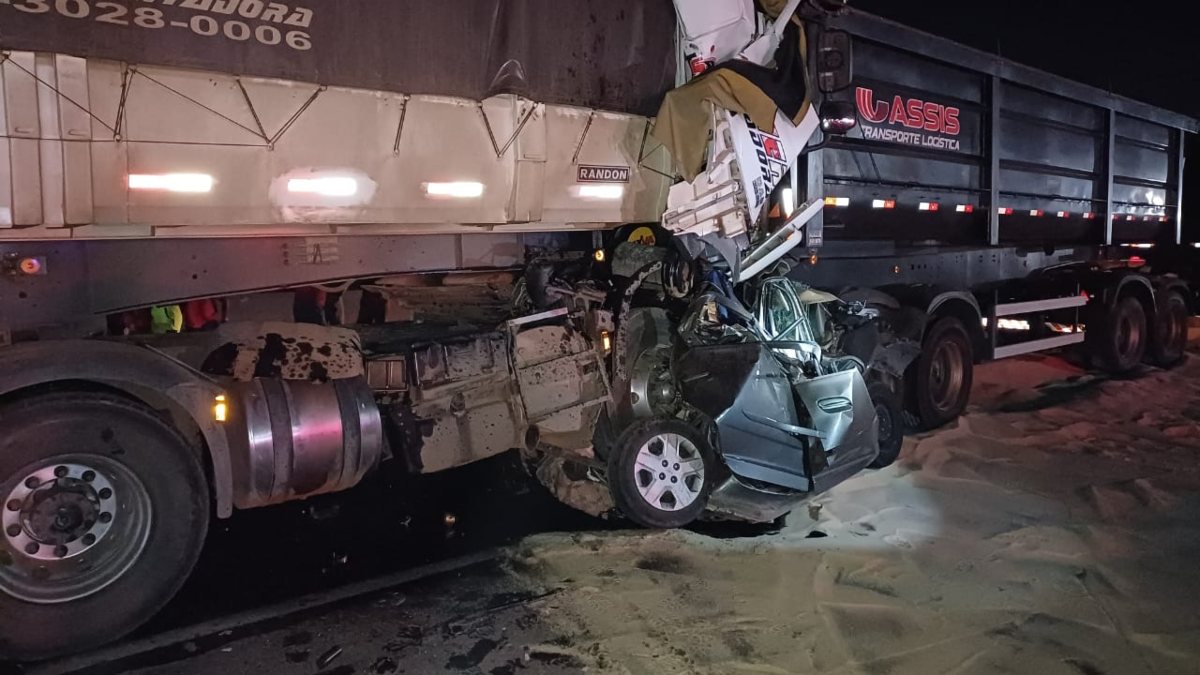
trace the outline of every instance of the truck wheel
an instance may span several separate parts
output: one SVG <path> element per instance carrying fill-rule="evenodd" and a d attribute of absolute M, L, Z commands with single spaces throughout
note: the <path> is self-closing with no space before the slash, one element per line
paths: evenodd
<path fill-rule="evenodd" d="M 715 454 L 700 433 L 688 424 L 675 420 L 652 419 L 638 422 L 621 434 L 608 458 L 608 485 L 616 506 L 631 520 L 645 527 L 663 529 L 682 527 L 692 522 L 704 511 L 715 479 Z"/>
<path fill-rule="evenodd" d="M 1124 296 L 1102 317 L 1093 346 L 1095 359 L 1099 366 L 1110 373 L 1119 375 L 1128 373 L 1140 365 L 1146 352 L 1148 332 L 1146 312 L 1140 301 L 1133 296 Z"/>
<path fill-rule="evenodd" d="M 920 429 L 928 430 L 937 428 L 957 418 L 965 410 L 968 403 L 973 379 L 973 347 L 967 332 L 961 321 L 952 317 L 938 319 L 927 331 L 921 353 L 906 375 L 910 388 L 910 406 Z"/>
<path fill-rule="evenodd" d="M 902 398 L 883 382 L 873 382 L 867 387 L 873 404 L 878 422 L 878 433 L 879 453 L 876 459 L 868 467 L 878 469 L 889 466 L 896 461 L 902 448 L 905 422 Z"/>
<path fill-rule="evenodd" d="M 671 323 L 665 311 L 659 308 L 634 308 L 629 313 L 624 335 L 624 344 L 617 344 L 614 348 L 623 350 L 625 374 L 623 379 L 614 376 L 612 384 L 616 400 L 613 419 L 621 427 L 639 418 L 650 414 L 655 402 L 648 395 L 662 384 L 656 374 L 660 370 L 662 358 L 669 355 L 669 347 L 672 343 Z"/>
<path fill-rule="evenodd" d="M 1170 368 L 1179 364 L 1184 358 L 1187 345 L 1190 312 L 1186 300 L 1180 292 L 1170 289 L 1160 296 L 1160 306 L 1156 316 L 1156 328 L 1148 350 L 1148 359 L 1152 364 L 1164 368 Z"/>
<path fill-rule="evenodd" d="M 195 563 L 205 538 L 209 515 L 208 487 L 198 454 L 178 432 L 149 409 L 115 395 L 99 393 L 42 395 L 0 409 L 0 600 L 0 658 L 30 660 L 78 652 L 122 637 L 152 617 L 178 591 Z"/>

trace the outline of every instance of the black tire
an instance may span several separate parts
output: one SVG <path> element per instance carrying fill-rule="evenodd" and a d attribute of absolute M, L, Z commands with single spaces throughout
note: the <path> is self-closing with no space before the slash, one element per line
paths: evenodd
<path fill-rule="evenodd" d="M 1154 365 L 1164 368 L 1171 368 L 1181 363 L 1185 357 L 1188 338 L 1188 323 L 1191 313 L 1186 299 L 1178 290 L 1167 290 L 1159 295 L 1159 304 L 1155 319 L 1155 329 L 1147 353 L 1147 360 Z"/>
<path fill-rule="evenodd" d="M 920 355 L 910 367 L 905 377 L 909 391 L 909 411 L 916 419 L 918 429 L 929 430 L 940 427 L 954 420 L 964 412 L 968 404 L 972 385 L 974 356 L 972 342 L 962 322 L 952 317 L 944 317 L 934 322 L 927 330 Z"/>
<path fill-rule="evenodd" d="M 1107 311 L 1099 310 L 1103 313 L 1099 321 L 1099 330 L 1092 335 L 1091 346 L 1094 363 L 1102 369 L 1114 375 L 1128 374 L 1140 366 L 1146 353 L 1149 336 L 1147 317 L 1144 307 L 1137 298 L 1128 295 L 1119 299 L 1113 307 Z"/>
<path fill-rule="evenodd" d="M 885 383 L 876 381 L 869 384 L 868 389 L 878 419 L 879 453 L 875 460 L 868 467 L 878 469 L 888 467 L 898 459 L 903 443 L 905 422 L 902 398 Z"/>
<path fill-rule="evenodd" d="M 621 434 L 607 459 L 607 479 L 610 492 L 618 509 L 629 519 L 642 526 L 657 529 L 668 529 L 686 526 L 700 516 L 706 507 L 716 476 L 715 453 L 698 430 L 683 422 L 676 420 L 651 419 L 635 423 Z M 703 466 L 703 472 L 698 485 L 688 481 L 686 485 L 676 482 L 669 486 L 667 490 L 686 489 L 694 493 L 694 499 L 684 507 L 673 510 L 663 506 L 668 504 L 665 493 L 656 506 L 643 497 L 640 485 L 646 485 L 646 471 L 637 466 L 638 455 L 644 446 L 650 446 L 656 436 L 671 434 L 684 438 L 699 456 Z M 671 472 L 676 466 L 668 466 L 664 471 Z M 672 476 L 662 473 L 663 480 Z M 650 475 L 651 481 L 657 477 Z"/>
<path fill-rule="evenodd" d="M 0 409 L 0 509 L 12 508 L 5 502 L 30 474 L 44 467 L 58 473 L 60 462 L 100 468 L 74 485 L 90 480 L 93 487 L 111 478 L 109 496 L 93 492 L 90 497 L 109 500 L 107 505 L 99 500 L 86 525 L 75 524 L 82 543 L 98 521 L 131 528 L 106 540 L 103 532 L 87 557 L 102 570 L 106 551 L 123 550 L 120 564 L 109 568 L 107 577 L 97 573 L 72 575 L 70 567 L 57 567 L 49 582 L 43 578 L 49 565 L 69 565 L 70 558 L 49 563 L 32 557 L 14 558 L 8 532 L 0 532 L 0 546 L 7 569 L 0 569 L 0 658 L 31 660 L 67 654 L 99 646 L 128 634 L 155 615 L 179 590 L 195 564 L 206 536 L 210 510 L 207 481 L 198 452 L 172 427 L 150 409 L 116 395 L 104 393 L 65 393 L 31 397 Z M 62 518 L 64 502 L 78 514 L 82 501 L 63 488 L 69 479 L 57 479 L 39 500 L 33 492 L 26 497 L 32 505 L 48 502 L 47 495 L 58 496 L 52 506 Z M 67 580 L 88 577 L 96 587 L 77 599 L 29 601 L 28 592 L 61 593 Z M 145 543 L 132 548 L 120 542 L 129 540 Z M 39 532 L 49 531 L 60 522 L 57 518 Z M 140 520 L 129 513 L 150 514 Z M 95 579 L 110 579 L 104 587 Z"/>

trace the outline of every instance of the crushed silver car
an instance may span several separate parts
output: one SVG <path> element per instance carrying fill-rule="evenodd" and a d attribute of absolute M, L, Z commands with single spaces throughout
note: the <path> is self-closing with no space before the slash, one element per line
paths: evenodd
<path fill-rule="evenodd" d="M 618 510 L 632 520 L 647 527 L 680 527 L 702 517 L 720 517 L 757 522 L 774 520 L 867 467 L 885 465 L 896 459 L 902 434 L 901 406 L 895 378 L 882 365 L 891 351 L 904 348 L 902 344 L 883 345 L 877 323 L 880 312 L 777 276 L 768 276 L 738 287 L 744 299 L 713 282 L 696 289 L 675 322 L 667 308 L 637 308 L 625 317 L 627 377 L 613 377 L 620 390 L 597 431 L 595 453 L 605 461 L 604 480 Z"/>

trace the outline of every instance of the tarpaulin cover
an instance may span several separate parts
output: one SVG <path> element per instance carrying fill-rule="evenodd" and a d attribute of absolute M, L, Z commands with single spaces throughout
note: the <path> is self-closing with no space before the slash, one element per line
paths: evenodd
<path fill-rule="evenodd" d="M 184 67 L 406 93 L 447 95 L 479 100 L 499 93 L 514 93 L 539 101 L 653 115 L 664 93 L 674 85 L 675 14 L 670 0 L 281 0 L 0 0 L 0 45 L 1 49 L 48 51 L 146 64 Z"/>

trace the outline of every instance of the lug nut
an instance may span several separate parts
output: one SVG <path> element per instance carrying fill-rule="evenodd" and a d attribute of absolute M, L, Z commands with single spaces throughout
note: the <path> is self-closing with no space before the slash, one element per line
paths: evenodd
<path fill-rule="evenodd" d="M 661 465 L 665 468 L 669 466 L 669 462 L 664 460 Z"/>
<path fill-rule="evenodd" d="M 96 541 L 96 536 L 89 533 L 82 538 L 82 542 L 85 546 L 89 546 L 93 545 Z"/>
<path fill-rule="evenodd" d="M 675 464 L 674 466 L 674 470 L 678 471 L 680 469 L 680 465 L 679 464 Z"/>
<path fill-rule="evenodd" d="M 99 491 L 98 495 L 102 500 L 106 500 L 111 498 L 113 493 L 111 489 L 107 488 L 104 488 Z"/>
<path fill-rule="evenodd" d="M 678 482 L 678 478 L 676 477 L 671 477 L 671 483 L 673 483 L 673 484 Z"/>
<path fill-rule="evenodd" d="M 34 542 L 30 542 L 25 546 L 25 550 L 27 554 L 31 555 L 35 555 L 39 552 L 40 548 L 39 544 Z"/>
<path fill-rule="evenodd" d="M 25 483 L 26 488 L 31 489 L 36 489 L 40 484 L 40 480 L 35 476 L 31 476 L 26 479 Z"/>
<path fill-rule="evenodd" d="M 659 475 L 659 479 L 661 480 L 665 480 L 666 478 L 666 474 L 664 473 L 660 473 Z"/>
<path fill-rule="evenodd" d="M 94 471 L 89 470 L 82 473 L 82 480 L 86 482 L 91 482 L 95 479 L 96 475 Z"/>
<path fill-rule="evenodd" d="M 110 523 L 113 518 L 112 513 L 104 512 L 99 515 L 98 519 L 100 523 L 106 524 Z"/>
<path fill-rule="evenodd" d="M 20 525 L 14 524 L 7 527 L 6 534 L 10 537 L 18 537 L 21 533 L 21 529 Z"/>
<path fill-rule="evenodd" d="M 22 504 L 21 500 L 14 499 L 7 502 L 7 510 L 15 512 L 20 511 Z"/>
<path fill-rule="evenodd" d="M 60 558 L 64 558 L 68 555 L 69 551 L 66 545 L 59 545 L 55 547 L 54 552 L 56 556 Z"/>
<path fill-rule="evenodd" d="M 62 478 L 66 477 L 69 473 L 68 467 L 64 466 L 59 466 L 55 468 L 54 473 L 57 478 Z"/>

